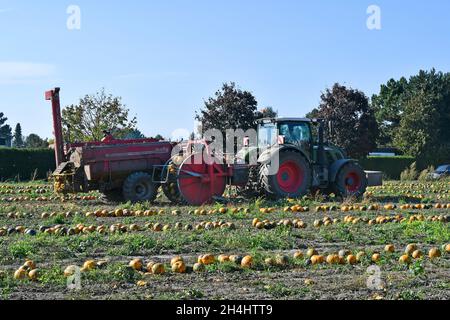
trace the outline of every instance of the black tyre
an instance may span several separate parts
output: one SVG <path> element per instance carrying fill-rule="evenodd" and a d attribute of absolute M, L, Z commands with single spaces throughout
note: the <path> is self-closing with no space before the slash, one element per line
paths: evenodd
<path fill-rule="evenodd" d="M 123 185 L 123 196 L 126 201 L 130 201 L 134 203 L 139 202 L 143 202 L 148 201 L 152 202 L 157 198 L 158 187 L 152 182 L 152 178 L 149 174 L 142 172 L 138 172 L 130 175 L 125 181 Z"/>
<path fill-rule="evenodd" d="M 366 191 L 368 183 L 366 175 L 363 169 L 358 163 L 354 162 L 349 162 L 340 169 L 336 178 L 333 189 L 335 194 L 344 198 L 349 197 L 361 198 Z"/>
<path fill-rule="evenodd" d="M 289 151 L 280 152 L 279 167 L 277 174 L 270 175 L 269 164 L 262 165 L 260 171 L 259 175 L 261 187 L 264 189 L 267 196 L 274 199 L 287 198 L 287 197 L 298 198 L 307 194 L 311 186 L 311 170 L 307 161 L 300 153 Z"/>
<path fill-rule="evenodd" d="M 113 204 L 120 203 L 124 201 L 123 193 L 121 189 L 113 189 L 115 190 L 104 191 L 101 195 L 99 200 L 105 204 Z"/>

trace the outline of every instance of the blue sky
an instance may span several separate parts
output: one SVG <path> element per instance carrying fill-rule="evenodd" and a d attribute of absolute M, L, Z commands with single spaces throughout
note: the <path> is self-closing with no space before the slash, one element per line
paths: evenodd
<path fill-rule="evenodd" d="M 322 0 L 312 1 L 290 0 L 233 0 L 157 1 L 153 0 L 101 1 L 0 0 L 0 111 L 5 113 L 12 127 L 20 121 L 25 134 L 36 133 L 47 138 L 52 136 L 50 105 L 43 99 L 44 91 L 55 86 L 62 86 L 62 105 L 76 103 L 79 97 L 105 87 L 108 92 L 121 96 L 138 120 L 138 126 L 147 136 L 159 133 L 168 136 L 177 128 L 192 129 L 195 110 L 226 81 L 234 81 L 242 88 L 253 92 L 261 107 L 272 106 L 283 116 L 302 116 L 318 104 L 321 91 L 336 81 L 362 90 L 370 96 L 378 91 L 380 85 L 393 77 L 409 76 L 421 69 L 450 70 L 450 0 L 411 1 L 401 0 Z M 382 30 L 369 30 L 366 26 L 368 6 L 373 4 L 381 8 Z M 81 30 L 67 30 L 67 6 L 77 4 L 81 10 Z"/>

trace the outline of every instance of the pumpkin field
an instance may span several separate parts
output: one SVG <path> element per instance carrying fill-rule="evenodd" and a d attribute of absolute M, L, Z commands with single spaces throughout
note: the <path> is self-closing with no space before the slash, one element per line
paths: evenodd
<path fill-rule="evenodd" d="M 450 294 L 450 180 L 435 182 L 387 182 L 381 187 L 369 188 L 363 200 L 356 202 L 349 199 L 342 203 L 333 198 L 320 195 L 274 202 L 258 199 L 248 202 L 235 197 L 230 203 L 201 207 L 173 207 L 161 194 L 155 203 L 104 205 L 97 193 L 61 198 L 53 193 L 51 185 L 40 182 L 0 185 L 0 299 L 149 299 L 153 300 L 188 299 L 362 299 L 438 299 L 449 300 Z M 80 270 L 79 288 L 68 288 L 68 279 L 77 274 Z"/>

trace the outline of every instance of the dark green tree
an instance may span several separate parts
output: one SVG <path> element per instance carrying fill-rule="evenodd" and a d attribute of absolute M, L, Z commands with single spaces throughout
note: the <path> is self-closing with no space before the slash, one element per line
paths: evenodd
<path fill-rule="evenodd" d="M 420 167 L 425 167 L 429 165 L 438 165 L 449 161 L 450 155 L 450 73 L 437 72 L 433 69 L 429 71 L 421 70 L 418 75 L 412 76 L 409 80 L 407 91 L 403 96 L 403 109 L 400 115 L 401 116 L 400 125 L 393 135 L 393 141 L 405 154 L 417 157 Z"/>
<path fill-rule="evenodd" d="M 395 134 L 400 125 L 401 118 L 404 111 L 404 104 L 405 94 L 408 88 L 408 82 L 406 78 L 403 77 L 397 81 L 393 79 L 389 80 L 386 84 L 381 85 L 380 93 L 372 97 L 372 106 L 375 111 L 376 118 L 380 129 L 380 135 L 378 141 L 378 145 L 381 147 L 392 147 Z"/>
<path fill-rule="evenodd" d="M 236 83 L 224 83 L 221 89 L 215 93 L 215 96 L 210 98 L 204 102 L 204 108 L 200 112 L 196 114 L 196 119 L 202 123 L 202 128 L 204 132 L 210 129 L 216 129 L 221 131 L 225 135 L 226 130 L 231 129 L 240 129 L 247 130 L 254 127 L 257 109 L 257 102 L 255 98 L 250 92 L 242 90 L 236 87 Z"/>
<path fill-rule="evenodd" d="M 6 124 L 7 119 L 8 120 L 5 116 L 4 118 L 4 113 L 0 112 L 0 139 L 5 139 L 3 140 L 10 141 L 12 138 L 12 130 L 10 126 Z"/>
<path fill-rule="evenodd" d="M 23 137 L 22 133 L 22 129 L 20 123 L 17 123 L 17 124 L 14 131 L 13 146 L 13 147 L 18 148 L 22 148 L 24 145 Z"/>
<path fill-rule="evenodd" d="M 320 118 L 333 123 L 333 132 L 326 132 L 330 142 L 345 149 L 349 156 L 358 159 L 365 156 L 376 148 L 376 143 L 379 133 L 374 111 L 370 106 L 367 96 L 361 91 L 346 87 L 336 83 L 331 89 L 327 89 L 321 96 L 321 102 L 318 108 L 313 110 L 308 116 L 314 118 Z"/>
<path fill-rule="evenodd" d="M 81 98 L 78 105 L 70 105 L 63 110 L 62 115 L 63 130 L 66 141 L 100 141 L 104 136 L 104 131 L 119 135 L 122 133 L 136 128 L 136 118 L 129 119 L 129 111 L 123 103 L 120 97 L 115 97 L 111 94 L 107 94 L 103 88 L 94 95 L 87 95 L 83 98 Z"/>
<path fill-rule="evenodd" d="M 44 140 L 36 134 L 29 134 L 31 135 L 27 136 L 24 143 L 26 148 L 38 149 L 39 148 L 48 148 L 49 144 L 48 145 L 48 141 Z"/>

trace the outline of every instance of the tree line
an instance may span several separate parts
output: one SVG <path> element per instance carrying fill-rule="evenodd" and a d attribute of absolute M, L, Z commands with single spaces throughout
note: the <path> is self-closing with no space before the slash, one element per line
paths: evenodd
<path fill-rule="evenodd" d="M 22 131 L 21 123 L 17 123 L 13 134 L 12 129 L 6 122 L 8 120 L 5 116 L 4 113 L 0 112 L 0 138 L 1 138 L 7 141 L 12 141 L 12 147 L 19 148 L 26 148 L 35 149 L 44 148 L 48 148 L 50 142 L 46 139 L 42 139 L 39 135 L 33 133 L 27 136 L 23 136 Z"/>
<path fill-rule="evenodd" d="M 337 83 L 322 92 L 319 105 L 305 116 L 312 118 L 320 118 L 333 123 L 332 130 L 327 130 L 328 141 L 346 150 L 350 157 L 359 159 L 378 148 L 395 148 L 405 155 L 416 157 L 422 165 L 437 164 L 450 161 L 450 73 L 443 73 L 432 69 L 428 71 L 423 70 L 409 78 L 391 79 L 380 87 L 380 92 L 370 98 L 362 91 Z M 116 97 L 101 90 L 94 94 L 87 95 L 80 99 L 78 104 L 66 106 L 62 112 L 63 133 L 67 142 L 100 141 L 107 132 L 120 139 L 136 139 L 145 137 L 137 127 L 136 117 L 130 117 L 130 111 L 120 97 Z M 277 117 L 279 113 L 271 107 L 259 108 L 257 99 L 250 91 L 239 88 L 235 82 L 226 83 L 211 97 L 205 100 L 202 107 L 198 108 L 195 118 L 202 124 L 202 132 L 214 128 L 224 132 L 228 129 L 237 128 L 247 130 L 255 127 L 257 119 Z M 25 138 L 22 137 L 20 123 L 15 129 L 13 142 L 16 147 L 47 147 L 49 142 L 33 134 Z M 0 112 L 0 136 L 12 136 L 11 128 L 5 124 L 7 119 Z M 287 116 L 301 117 L 301 115 L 291 114 Z M 162 135 L 156 135 L 156 139 L 163 139 Z"/>

